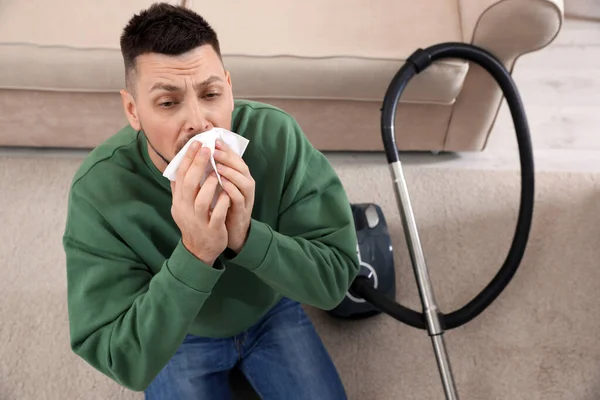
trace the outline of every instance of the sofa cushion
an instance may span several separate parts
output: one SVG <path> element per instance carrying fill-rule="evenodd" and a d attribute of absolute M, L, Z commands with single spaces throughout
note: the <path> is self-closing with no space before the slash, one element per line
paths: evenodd
<path fill-rule="evenodd" d="M 92 1 L 70 0 L 37 0 L 17 1 L 3 1 L 0 5 L 0 88 L 33 89 L 67 91 L 109 91 L 113 92 L 122 88 L 124 84 L 124 70 L 119 43 L 119 37 L 128 20 L 136 13 L 150 6 L 155 0 L 112 0 Z M 172 0 L 168 3 L 179 4 L 181 0 Z"/>
<path fill-rule="evenodd" d="M 409 8 L 406 3 L 393 0 L 314 0 L 296 1 L 262 0 L 258 2 L 236 2 L 234 7 L 228 1 L 212 2 L 193 0 L 187 2 L 191 8 L 206 18 L 218 33 L 226 65 L 231 71 L 236 95 L 248 98 L 303 98 L 365 100 L 381 101 L 392 78 L 408 56 L 418 48 L 446 41 L 463 41 L 457 1 L 431 0 L 424 2 L 413 2 Z M 452 104 L 460 90 L 469 65 L 462 60 L 440 62 L 412 80 L 403 95 L 402 101 Z"/>
<path fill-rule="evenodd" d="M 394 75 L 403 64 L 404 60 L 369 59 L 357 57 L 306 58 L 290 56 L 283 56 L 270 58 L 230 55 L 223 58 L 231 73 L 234 93 L 237 97 L 261 100 L 277 98 L 282 99 L 304 99 L 367 101 L 381 102 Z M 442 62 L 431 66 L 424 72 L 414 77 L 403 93 L 401 98 L 402 102 L 421 103 L 452 104 L 460 91 L 468 69 L 466 63 L 458 62 Z"/>

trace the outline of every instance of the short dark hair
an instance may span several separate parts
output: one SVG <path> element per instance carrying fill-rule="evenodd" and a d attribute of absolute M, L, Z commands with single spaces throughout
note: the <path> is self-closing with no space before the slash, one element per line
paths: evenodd
<path fill-rule="evenodd" d="M 170 55 L 180 55 L 203 45 L 210 45 L 221 59 L 220 47 L 217 34 L 204 18 L 193 11 L 182 6 L 177 6 L 166 3 L 156 3 L 132 17 L 124 29 L 120 39 L 121 50 L 125 66 L 125 75 L 127 87 L 131 88 L 131 72 L 135 69 L 137 57 L 147 53 L 156 53 Z"/>

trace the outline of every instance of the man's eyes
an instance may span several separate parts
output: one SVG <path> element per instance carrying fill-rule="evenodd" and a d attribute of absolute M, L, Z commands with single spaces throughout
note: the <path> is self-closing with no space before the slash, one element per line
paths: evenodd
<path fill-rule="evenodd" d="M 158 106 L 161 108 L 171 108 L 176 105 L 180 103 L 179 101 L 171 100 L 164 100 L 158 102 Z M 201 95 L 201 98 L 208 100 L 213 100 L 221 96 L 221 92 L 208 92 L 208 93 Z"/>
<path fill-rule="evenodd" d="M 171 101 L 167 101 L 165 102 L 159 103 L 159 106 L 162 108 L 169 108 L 176 104 L 175 102 Z"/>

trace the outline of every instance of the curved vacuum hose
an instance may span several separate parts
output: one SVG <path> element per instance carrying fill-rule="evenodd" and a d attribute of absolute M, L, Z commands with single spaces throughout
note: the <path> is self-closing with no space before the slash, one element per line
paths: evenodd
<path fill-rule="evenodd" d="M 399 163 L 394 129 L 396 109 L 401 95 L 411 78 L 425 69 L 435 61 L 446 58 L 458 58 L 465 59 L 480 65 L 496 80 L 503 92 L 510 110 L 518 141 L 521 171 L 521 191 L 520 206 L 516 228 L 512 244 L 504 263 L 499 271 L 486 287 L 471 301 L 462 308 L 447 314 L 438 314 L 443 329 L 452 329 L 465 324 L 476 317 L 494 301 L 509 283 L 517 270 L 523 256 L 530 232 L 534 201 L 534 172 L 533 157 L 528 124 L 519 93 L 510 75 L 501 62 L 488 52 L 473 45 L 462 43 L 443 43 L 424 49 L 420 49 L 413 53 L 392 80 L 384 98 L 381 119 L 382 136 L 388 163 Z M 351 291 L 364 299 L 385 313 L 402 322 L 419 329 L 428 329 L 427 317 L 425 313 L 415 311 L 399 304 L 377 291 L 367 279 L 359 276 L 353 283 Z"/>

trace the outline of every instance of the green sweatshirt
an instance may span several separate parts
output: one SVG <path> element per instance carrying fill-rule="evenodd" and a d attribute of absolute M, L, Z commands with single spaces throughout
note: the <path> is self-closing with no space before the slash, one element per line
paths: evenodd
<path fill-rule="evenodd" d="M 181 242 L 180 232 L 170 213 L 171 195 L 169 182 L 154 165 L 149 157 L 145 136 L 128 126 L 91 152 L 76 173 L 69 192 L 68 213 L 63 240 L 66 259 L 71 346 L 73 351 L 94 367 L 125 387 L 138 391 L 144 390 L 174 354 L 187 334 L 209 337 L 227 337 L 240 333 L 255 323 L 283 296 L 326 310 L 331 309 L 340 303 L 359 269 L 356 253 L 356 237 L 349 202 L 340 181 L 325 157 L 310 144 L 293 118 L 275 107 L 255 102 L 237 100 L 232 119 L 232 130 L 250 140 L 244 158 L 256 182 L 256 194 L 248 240 L 240 253 L 231 257 L 222 254 L 214 266 L 206 265 L 188 252 Z"/>

